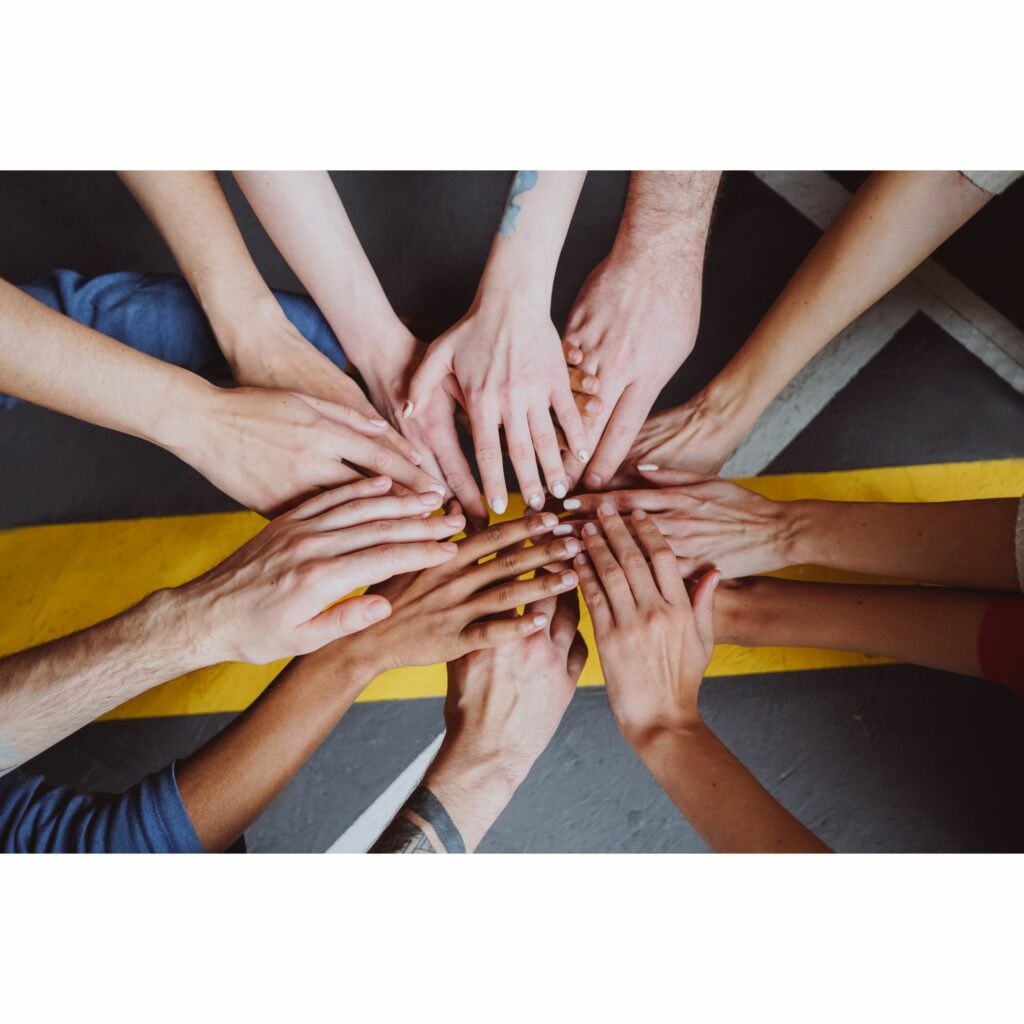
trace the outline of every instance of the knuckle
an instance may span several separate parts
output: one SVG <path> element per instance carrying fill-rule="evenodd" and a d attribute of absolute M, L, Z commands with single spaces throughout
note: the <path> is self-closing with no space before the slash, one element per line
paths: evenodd
<path fill-rule="evenodd" d="M 646 559 L 638 552 L 631 552 L 626 557 L 624 561 L 627 569 L 639 571 L 647 567 Z"/>
<path fill-rule="evenodd" d="M 500 563 L 503 569 L 511 573 L 518 573 L 520 562 L 519 552 L 513 551 L 503 553 L 500 557 Z"/>
<path fill-rule="evenodd" d="M 501 458 L 501 454 L 499 450 L 496 446 L 489 444 L 482 444 L 477 447 L 476 452 L 477 462 L 489 466 L 500 462 Z"/>
<path fill-rule="evenodd" d="M 526 443 L 517 441 L 509 446 L 509 453 L 513 461 L 523 462 L 529 459 L 532 454 L 532 448 Z"/>
<path fill-rule="evenodd" d="M 505 583 L 496 588 L 496 594 L 498 601 L 502 604 L 507 604 L 515 600 L 516 595 L 514 585 Z"/>
<path fill-rule="evenodd" d="M 557 442 L 556 436 L 554 432 L 549 430 L 536 433 L 534 436 L 534 441 L 538 450 L 555 446 Z"/>
<path fill-rule="evenodd" d="M 603 573 L 605 581 L 610 584 L 619 584 L 623 579 L 623 569 L 616 563 L 611 563 L 606 568 Z"/>
<path fill-rule="evenodd" d="M 394 525 L 393 521 L 381 519 L 376 521 L 372 524 L 372 528 L 376 536 L 381 537 L 388 537 L 394 532 Z"/>
<path fill-rule="evenodd" d="M 488 542 L 496 547 L 500 545 L 504 539 L 504 533 L 500 526 L 496 525 L 490 525 L 486 531 L 486 537 Z"/>
<path fill-rule="evenodd" d="M 395 454 L 392 450 L 381 446 L 377 446 L 375 454 L 375 464 L 378 469 L 385 472 L 394 465 L 395 459 Z"/>

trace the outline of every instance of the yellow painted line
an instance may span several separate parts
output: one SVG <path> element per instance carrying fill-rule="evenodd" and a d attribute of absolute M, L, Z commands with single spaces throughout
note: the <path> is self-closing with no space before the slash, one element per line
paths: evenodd
<path fill-rule="evenodd" d="M 264 521 L 254 513 L 230 513 L 18 528 L 0 532 L 0 655 L 19 650 L 85 627 L 120 612 L 156 588 L 182 584 L 217 563 L 260 529 Z M 838 500 L 931 501 L 1017 496 L 1024 492 L 1024 458 L 1017 459 L 760 477 L 740 482 L 766 496 L 783 500 L 807 497 Z M 109 714 L 110 719 L 236 711 L 247 707 L 287 662 L 267 666 L 221 665 L 184 676 L 148 691 Z M 727 676 L 885 663 L 883 659 L 847 652 L 789 648 L 741 648 L 720 644 L 710 665 L 709 676 Z M 362 694 L 361 701 L 388 700 L 443 695 L 446 682 L 445 667 L 441 665 L 423 669 L 404 669 L 383 674 Z M 799 566 L 778 575 L 807 579 L 840 580 L 852 576 Z M 580 685 L 600 685 L 603 679 L 596 654 L 591 654 Z M 522 500 L 514 495 L 505 519 L 522 514 Z M 595 649 L 590 622 L 585 612 L 582 627 L 592 653 Z"/>

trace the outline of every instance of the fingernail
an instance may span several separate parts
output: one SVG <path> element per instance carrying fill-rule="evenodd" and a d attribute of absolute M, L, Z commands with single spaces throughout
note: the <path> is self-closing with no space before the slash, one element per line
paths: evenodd
<path fill-rule="evenodd" d="M 640 471 L 645 471 L 650 472 L 659 470 L 659 466 L 655 464 L 647 463 L 639 464 L 636 468 Z"/>
<path fill-rule="evenodd" d="M 599 504 L 598 511 L 599 515 L 604 516 L 609 516 L 614 514 L 615 510 L 611 503 L 604 501 Z"/>
<path fill-rule="evenodd" d="M 575 510 L 581 508 L 581 500 L 576 498 L 564 499 L 563 506 L 564 510 Z"/>
<path fill-rule="evenodd" d="M 641 509 L 637 509 L 633 511 L 633 518 L 637 520 L 645 520 L 647 517 L 647 512 Z"/>
<path fill-rule="evenodd" d="M 543 627 L 547 622 L 547 616 L 543 614 L 537 614 L 533 616 L 532 621 L 533 625 L 537 627 Z"/>
<path fill-rule="evenodd" d="M 529 497 L 527 501 L 528 505 L 533 509 L 538 510 L 542 508 L 544 503 L 544 499 L 542 495 L 538 494 L 534 494 Z"/>
<path fill-rule="evenodd" d="M 444 517 L 444 522 L 447 526 L 455 528 L 462 528 L 465 524 L 465 517 L 459 514 L 453 514 Z"/>
<path fill-rule="evenodd" d="M 386 428 L 388 424 L 383 418 L 370 418 L 368 422 L 372 425 L 379 428 Z"/>
<path fill-rule="evenodd" d="M 573 527 L 568 524 L 561 524 L 553 529 L 553 536 L 562 536 L 571 535 L 573 532 Z"/>
<path fill-rule="evenodd" d="M 490 507 L 495 514 L 500 515 L 504 513 L 507 507 L 507 500 L 503 497 L 491 497 L 489 500 Z"/>
<path fill-rule="evenodd" d="M 589 460 L 590 454 L 587 449 L 581 449 L 577 454 L 578 458 L 580 462 L 585 464 Z"/>
<path fill-rule="evenodd" d="M 560 482 L 556 482 L 551 487 L 551 492 L 553 496 L 559 499 L 564 498 L 567 492 L 566 486 Z"/>
<path fill-rule="evenodd" d="M 404 405 L 402 410 L 402 414 L 403 418 L 409 418 L 412 414 L 414 410 L 414 405 L 412 401 L 406 401 Z"/>
<path fill-rule="evenodd" d="M 565 544 L 564 549 L 565 554 L 571 556 L 576 554 L 582 549 L 579 541 L 572 539 Z"/>
<path fill-rule="evenodd" d="M 365 617 L 370 622 L 377 622 L 387 617 L 390 613 L 390 606 L 388 602 L 380 600 L 367 605 L 365 609 Z"/>
<path fill-rule="evenodd" d="M 599 399 L 593 398 L 586 401 L 584 408 L 586 412 L 595 413 L 601 408 L 601 403 Z"/>
<path fill-rule="evenodd" d="M 590 473 L 587 477 L 588 486 L 595 488 L 599 488 L 603 483 L 603 477 L 594 473 Z"/>
<path fill-rule="evenodd" d="M 568 354 L 569 362 L 573 365 L 578 364 L 582 359 L 582 351 L 578 349 L 573 349 Z"/>
<path fill-rule="evenodd" d="M 575 574 L 571 572 L 567 572 L 562 574 L 559 581 L 561 586 L 565 588 L 568 588 L 575 585 L 577 581 L 577 578 Z"/>
<path fill-rule="evenodd" d="M 558 517 L 553 513 L 544 513 L 540 518 L 538 528 L 550 528 L 558 525 Z"/>
<path fill-rule="evenodd" d="M 574 564 L 581 566 L 586 566 L 586 555 L 583 553 L 579 553 L 574 559 Z"/>
<path fill-rule="evenodd" d="M 458 545 L 452 542 L 441 542 L 439 546 L 440 546 L 442 550 L 453 553 L 458 551 Z"/>
<path fill-rule="evenodd" d="M 379 487 L 390 486 L 391 482 L 390 478 L 386 476 L 378 476 L 373 478 L 369 482 L 369 484 L 374 487 Z"/>
<path fill-rule="evenodd" d="M 419 495 L 419 498 L 422 505 L 433 508 L 440 504 L 441 499 L 441 495 L 434 491 L 428 491 Z"/>
<path fill-rule="evenodd" d="M 434 491 L 443 498 L 446 491 L 446 488 L 444 484 L 437 481 L 433 481 L 428 485 L 428 489 Z"/>
<path fill-rule="evenodd" d="M 419 465 L 423 461 L 424 457 L 423 453 L 416 449 L 410 449 L 410 458 L 413 463 Z"/>
<path fill-rule="evenodd" d="M 593 376 L 584 377 L 583 384 L 583 389 L 591 392 L 596 391 L 599 381 Z"/>
<path fill-rule="evenodd" d="M 597 528 L 595 524 L 590 521 L 583 526 L 582 531 L 584 535 L 589 536 L 594 536 L 597 532 Z"/>

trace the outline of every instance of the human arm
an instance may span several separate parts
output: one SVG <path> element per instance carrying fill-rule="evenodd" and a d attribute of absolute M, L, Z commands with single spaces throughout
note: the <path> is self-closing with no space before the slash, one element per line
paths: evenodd
<path fill-rule="evenodd" d="M 599 507 L 600 528 L 591 521 L 582 528 L 586 553 L 575 560 L 581 588 L 591 614 L 613 714 L 622 733 L 655 778 L 712 849 L 739 852 L 822 852 L 828 848 L 779 804 L 706 726 L 698 709 L 698 693 L 714 644 L 714 594 L 719 574 L 707 573 L 696 586 L 691 603 L 672 553 L 652 519 L 641 510 L 630 517 L 636 539 L 609 503 Z"/>
<path fill-rule="evenodd" d="M 630 468 L 641 462 L 716 473 L 754 425 L 760 415 L 803 366 L 835 336 L 897 284 L 992 198 L 958 172 L 876 172 L 865 182 L 818 241 L 742 347 L 710 384 L 685 404 L 652 417 L 638 437 L 627 461 Z"/>
<path fill-rule="evenodd" d="M 212 570 L 182 586 L 157 591 L 123 614 L 76 633 L 0 659 L 0 772 L 10 770 L 110 709 L 157 684 L 200 667 L 226 661 L 261 663 L 309 652 L 368 625 L 392 610 L 386 598 L 373 596 L 343 600 L 353 589 L 451 558 L 456 550 L 438 541 L 464 526 L 463 516 L 424 519 L 422 514 L 441 504 L 439 494 L 382 497 L 391 485 L 389 478 L 375 478 L 320 495 L 272 523 Z"/>
<path fill-rule="evenodd" d="M 394 668 L 462 658 L 470 652 L 509 642 L 518 650 L 523 638 L 540 631 L 546 636 L 553 612 L 545 595 L 574 590 L 575 576 L 564 582 L 554 575 L 516 582 L 517 575 L 568 553 L 565 539 L 550 540 L 528 550 L 518 547 L 527 536 L 539 539 L 550 529 L 554 516 L 546 524 L 539 519 L 513 521 L 461 541 L 451 565 L 443 572 L 440 565 L 393 580 L 373 590 L 377 600 L 386 596 L 392 621 L 389 629 L 369 629 L 364 642 L 356 643 L 351 635 L 291 664 L 252 707 L 177 769 L 182 800 L 206 850 L 223 849 L 255 819 L 323 740 L 365 686 L 379 673 Z M 479 567 L 475 561 L 497 550 L 499 556 Z M 517 618 L 513 610 L 521 603 L 529 604 L 526 614 Z M 477 750 L 465 742 L 458 747 Z"/>
<path fill-rule="evenodd" d="M 212 171 L 186 172 L 120 172 L 121 179 L 162 235 L 202 309 L 239 385 L 287 390 L 350 407 L 369 420 L 379 416 L 353 379 L 307 341 L 292 324 L 260 274 L 248 250 L 217 177 Z M 391 427 L 380 428 L 380 438 L 402 461 L 408 474 L 420 460 L 414 448 Z"/>
<path fill-rule="evenodd" d="M 563 498 L 568 488 L 551 410 L 563 430 L 572 456 L 585 463 L 589 456 L 585 432 L 572 392 L 561 342 L 550 317 L 553 275 L 586 172 L 547 172 L 517 171 L 472 307 L 457 324 L 433 342 L 411 380 L 406 413 L 412 419 L 441 387 L 461 397 L 466 407 L 485 496 L 492 510 L 499 515 L 508 507 L 499 431 L 503 426 L 508 449 L 525 502 L 534 509 L 542 507 L 545 498 L 536 463 L 539 459 L 549 493 Z"/>
<path fill-rule="evenodd" d="M 849 502 L 810 500 L 773 501 L 724 479 L 683 471 L 665 470 L 641 472 L 655 488 L 581 496 L 569 500 L 578 514 L 592 514 L 605 499 L 624 512 L 639 507 L 652 515 L 678 558 L 681 573 L 687 577 L 714 566 L 728 579 L 771 571 L 791 565 L 804 564 L 950 586 L 1009 591 L 1019 590 L 1014 541 L 1020 499 L 1008 498 L 942 502 Z"/>
<path fill-rule="evenodd" d="M 574 590 L 533 603 L 526 614 L 546 614 L 548 625 L 527 637 L 490 649 L 467 655 L 448 665 L 448 690 L 445 705 L 446 732 L 441 747 L 419 786 L 369 852 L 411 853 L 474 852 L 549 743 L 573 695 L 587 656 L 586 644 L 578 632 L 579 602 Z"/>
<path fill-rule="evenodd" d="M 577 368 L 600 379 L 601 414 L 584 419 L 595 451 L 586 468 L 585 485 L 596 489 L 611 480 L 631 447 L 659 393 L 693 349 L 699 324 L 704 254 L 721 172 L 632 172 L 621 222 L 610 254 L 590 273 L 569 315 L 564 340 L 584 352 Z M 565 465 L 573 484 L 584 473 L 583 465 L 571 458 Z"/>

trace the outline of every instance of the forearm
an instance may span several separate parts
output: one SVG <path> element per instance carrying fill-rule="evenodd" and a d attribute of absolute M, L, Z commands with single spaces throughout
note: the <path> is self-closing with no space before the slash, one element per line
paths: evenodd
<path fill-rule="evenodd" d="M 82 631 L 0 659 L 0 773 L 21 764 L 109 710 L 153 686 L 218 660 L 199 640 L 200 617 L 192 603 L 177 590 L 157 591 L 124 613 Z"/>
<path fill-rule="evenodd" d="M 248 172 L 235 172 L 235 178 L 270 237 L 329 322 L 353 362 L 365 376 L 379 360 L 406 359 L 409 334 L 395 314 L 351 224 L 338 193 L 327 172 Z"/>
<path fill-rule="evenodd" d="M 696 715 L 690 725 L 672 729 L 659 729 L 633 742 L 642 760 L 679 809 L 712 850 L 724 852 L 828 852 L 828 847 L 786 810 L 731 753 Z"/>
<path fill-rule="evenodd" d="M 808 501 L 791 502 L 785 507 L 791 551 L 790 564 L 812 564 L 850 571 L 944 585 L 1008 591 L 1018 591 L 1015 546 L 1015 533 L 1019 499 L 1007 498 L 949 502 L 885 503 Z"/>
<path fill-rule="evenodd" d="M 141 353 L 52 310 L 6 282 L 0 280 L 0 378 L 7 393 L 79 419 L 133 435 L 178 452 L 182 445 L 214 388 L 194 374 Z"/>
<path fill-rule="evenodd" d="M 790 380 L 830 340 L 904 278 L 992 197 L 956 172 L 882 172 L 871 175 L 810 252 L 742 348 L 705 391 L 704 400 L 723 417 L 730 419 L 740 439 Z"/>
<path fill-rule="evenodd" d="M 755 577 L 734 586 L 723 585 L 716 596 L 715 621 L 716 634 L 721 642 L 750 646 L 810 647 L 861 652 L 970 676 L 982 676 L 978 653 L 978 639 L 981 622 L 995 594 L 926 587 L 916 587 L 809 583 Z"/>
<path fill-rule="evenodd" d="M 587 172 L 518 171 L 513 179 L 500 224 L 494 238 L 477 296 L 478 302 L 494 295 L 504 298 L 514 295 L 518 301 L 525 299 L 550 304 L 554 276 L 560 254 L 585 177 Z"/>
<path fill-rule="evenodd" d="M 178 765 L 178 786 L 186 809 L 204 849 L 211 852 L 223 850 L 257 819 L 328 735 L 377 672 L 366 660 L 350 656 L 344 639 L 292 662 L 254 704 L 197 752 Z"/>

